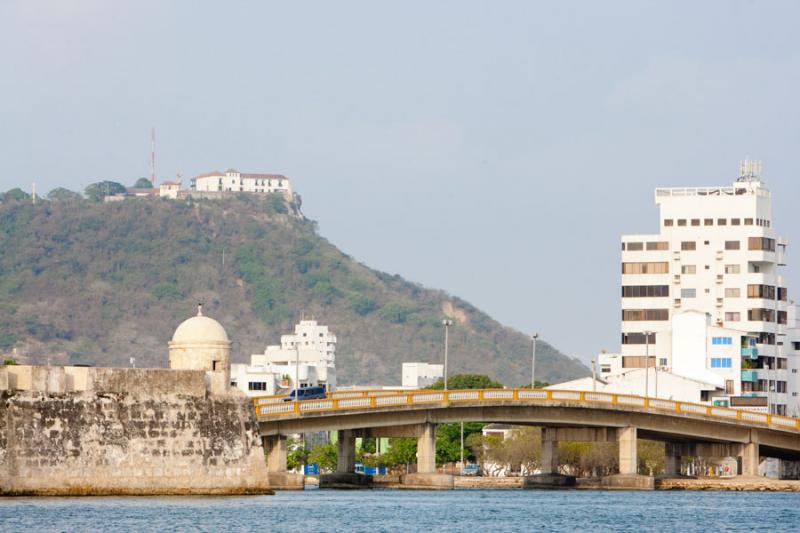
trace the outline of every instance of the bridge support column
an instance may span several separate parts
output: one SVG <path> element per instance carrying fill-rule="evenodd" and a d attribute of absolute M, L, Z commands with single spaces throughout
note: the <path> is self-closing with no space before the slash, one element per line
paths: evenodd
<path fill-rule="evenodd" d="M 752 442 L 742 445 L 740 457 L 741 457 L 741 475 L 748 476 L 758 476 L 759 474 L 760 451 L 758 442 Z"/>
<path fill-rule="evenodd" d="M 341 489 L 362 488 L 371 486 L 372 482 L 372 476 L 355 474 L 355 459 L 356 455 L 355 444 L 355 436 L 353 430 L 339 430 L 337 433 L 337 467 L 335 473 L 322 475 L 320 477 L 320 488 L 337 488 Z"/>
<path fill-rule="evenodd" d="M 280 435 L 262 437 L 262 443 L 266 452 L 267 460 L 268 481 L 270 488 L 281 490 L 303 490 L 304 486 L 304 476 L 301 474 L 289 473 L 287 467 L 287 440 L 286 436 Z"/>
<path fill-rule="evenodd" d="M 665 445 L 665 475 L 668 477 L 675 477 L 680 476 L 681 452 L 680 446 L 667 442 Z"/>
<path fill-rule="evenodd" d="M 534 488 L 560 488 L 573 486 L 577 483 L 575 476 L 560 475 L 559 470 L 558 441 L 558 430 L 554 428 L 543 427 L 541 430 L 541 440 L 540 473 L 524 477 L 522 486 L 527 489 Z"/>
<path fill-rule="evenodd" d="M 416 488 L 451 489 L 454 487 L 454 479 L 452 475 L 448 474 L 440 474 L 436 472 L 436 425 L 431 423 L 422 424 L 420 434 L 417 439 L 417 472 L 412 474 L 408 474 L 401 476 L 401 484 Z"/>
<path fill-rule="evenodd" d="M 605 477 L 602 479 L 602 484 L 608 488 L 653 490 L 655 485 L 653 476 L 638 475 L 637 436 L 637 428 L 631 426 L 617 429 L 617 440 L 619 447 L 619 474 Z"/>

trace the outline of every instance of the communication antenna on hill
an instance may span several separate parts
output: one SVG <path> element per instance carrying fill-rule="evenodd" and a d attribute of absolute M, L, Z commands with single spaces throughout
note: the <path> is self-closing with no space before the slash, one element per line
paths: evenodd
<path fill-rule="evenodd" d="M 151 183 L 154 188 L 156 185 L 156 177 L 155 154 L 155 129 L 154 126 L 151 130 L 151 150 L 150 159 Z"/>
<path fill-rule="evenodd" d="M 35 181 L 32 185 L 32 202 L 34 206 L 36 203 L 36 186 Z"/>

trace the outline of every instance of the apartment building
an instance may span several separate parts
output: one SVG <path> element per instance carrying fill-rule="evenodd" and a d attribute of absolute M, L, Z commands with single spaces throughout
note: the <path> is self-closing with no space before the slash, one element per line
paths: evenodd
<path fill-rule="evenodd" d="M 789 297 L 787 283 L 783 276 L 788 243 L 777 235 L 773 226 L 771 194 L 760 177 L 760 164 L 746 160 L 740 166 L 740 176 L 732 186 L 655 189 L 655 200 L 659 208 L 659 229 L 657 233 L 623 235 L 621 245 L 621 354 L 601 354 L 598 359 L 601 376 L 647 367 L 712 384 L 716 387 L 704 395 L 704 401 L 779 414 L 800 415 L 800 375 L 798 371 L 800 351 L 796 309 Z"/>
<path fill-rule="evenodd" d="M 294 334 L 281 335 L 281 345 L 268 345 L 263 353 L 251 355 L 250 364 L 231 364 L 231 385 L 237 387 L 250 396 L 288 394 L 292 389 L 320 385 L 326 386 L 328 390 L 336 390 L 335 347 L 337 339 L 327 326 L 318 324 L 316 320 L 301 320 L 295 327 Z"/>

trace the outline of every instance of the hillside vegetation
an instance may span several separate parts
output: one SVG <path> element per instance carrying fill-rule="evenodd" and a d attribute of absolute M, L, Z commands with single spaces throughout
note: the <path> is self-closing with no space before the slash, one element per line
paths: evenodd
<path fill-rule="evenodd" d="M 159 199 L 136 199 L 104 204 L 74 198 L 31 205 L 29 201 L 6 198 L 0 206 L 0 353 L 12 353 L 20 362 L 128 366 L 132 356 L 138 366 L 162 367 L 167 364 L 167 343 L 177 325 L 195 312 L 195 304 L 203 301 L 206 313 L 222 322 L 233 342 L 234 362 L 248 361 L 250 354 L 263 352 L 265 345 L 279 343 L 280 334 L 289 332 L 300 316 L 315 317 L 338 334 L 337 369 L 340 384 L 399 384 L 402 361 L 440 362 L 442 355 L 442 317 L 451 317 L 450 371 L 486 374 L 510 386 L 529 382 L 530 340 L 525 335 L 503 326 L 462 299 L 369 268 L 352 259 L 317 234 L 315 226 L 278 198 L 244 195 L 217 201 L 174 201 Z M 585 367 L 541 340 L 537 346 L 537 378 L 552 381 L 588 374 Z"/>

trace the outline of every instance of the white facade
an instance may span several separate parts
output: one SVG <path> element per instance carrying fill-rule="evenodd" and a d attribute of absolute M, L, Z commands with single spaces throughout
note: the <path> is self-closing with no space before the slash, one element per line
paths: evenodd
<path fill-rule="evenodd" d="M 797 371 L 800 347 L 793 303 L 788 300 L 787 284 L 781 272 L 786 263 L 787 242 L 776 236 L 772 226 L 771 195 L 758 176 L 758 166 L 746 161 L 740 168 L 741 177 L 730 187 L 658 188 L 655 194 L 656 204 L 660 206 L 659 233 L 623 235 L 622 240 L 622 345 L 619 360 L 624 370 L 645 367 L 645 332 L 649 332 L 649 364 L 686 377 L 720 384 L 713 376 L 734 381 L 731 404 L 757 403 L 765 400 L 743 400 L 752 397 L 765 398 L 771 413 L 799 414 L 800 375 Z M 731 358 L 731 367 L 712 367 L 712 362 Z M 714 338 L 731 338 L 731 344 L 712 344 Z M 704 318 L 698 319 L 683 311 L 696 311 Z M 603 359 L 610 363 L 614 356 L 606 355 Z"/>
<path fill-rule="evenodd" d="M 216 171 L 200 175 L 192 179 L 192 190 L 204 192 L 225 192 L 282 193 L 288 197 L 292 194 L 289 180 L 286 176 L 275 174 L 241 173 L 233 168 L 223 172 Z"/>
<path fill-rule="evenodd" d="M 231 364 L 231 383 L 250 396 L 288 394 L 292 389 L 320 385 L 325 385 L 329 391 L 336 390 L 335 350 L 336 336 L 325 326 L 320 325 L 314 320 L 302 320 L 295 328 L 295 333 L 281 336 L 281 345 L 267 346 L 264 353 L 252 355 L 250 364 Z M 299 387 L 295 386 L 299 376 Z"/>
<path fill-rule="evenodd" d="M 402 388 L 422 388 L 427 387 L 443 377 L 443 365 L 439 364 L 432 364 L 420 362 L 404 362 L 402 365 Z"/>
<path fill-rule="evenodd" d="M 159 196 L 165 198 L 173 199 L 177 199 L 180 190 L 181 184 L 180 182 L 165 181 L 160 184 L 159 191 Z"/>

